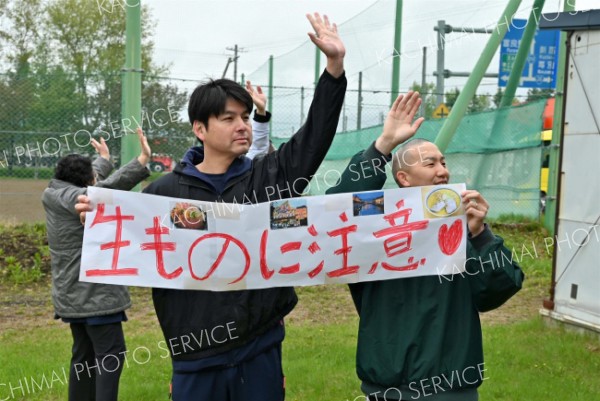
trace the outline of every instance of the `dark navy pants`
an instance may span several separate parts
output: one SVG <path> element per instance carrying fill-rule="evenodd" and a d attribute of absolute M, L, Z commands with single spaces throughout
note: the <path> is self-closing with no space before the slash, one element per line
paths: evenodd
<path fill-rule="evenodd" d="M 257 355 L 252 359 L 229 366 L 217 367 L 199 371 L 189 372 L 174 370 L 173 375 L 173 392 L 172 397 L 173 401 L 283 401 L 285 396 L 284 379 L 281 361 L 281 343 Z"/>

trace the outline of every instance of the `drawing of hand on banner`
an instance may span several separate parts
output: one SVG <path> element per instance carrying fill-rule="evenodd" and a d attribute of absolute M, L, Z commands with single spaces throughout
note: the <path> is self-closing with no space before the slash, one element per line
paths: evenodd
<path fill-rule="evenodd" d="M 252 205 L 203 202 L 89 187 L 89 196 L 96 210 L 87 217 L 85 230 L 80 280 L 100 283 L 184 289 L 200 289 L 217 291 L 358 282 L 441 274 L 446 275 L 464 272 L 466 253 L 466 218 L 460 194 L 464 189 L 464 184 L 445 185 L 287 199 Z"/>

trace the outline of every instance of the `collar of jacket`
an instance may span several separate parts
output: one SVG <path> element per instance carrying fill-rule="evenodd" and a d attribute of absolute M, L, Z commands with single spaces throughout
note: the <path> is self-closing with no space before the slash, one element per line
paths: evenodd
<path fill-rule="evenodd" d="M 74 187 L 75 185 L 65 181 L 53 178 L 49 181 L 48 188 L 56 189 L 60 189 L 70 187 Z"/>
<path fill-rule="evenodd" d="M 215 192 L 217 192 L 211 181 L 210 176 L 199 171 L 196 166 L 202 162 L 204 158 L 204 150 L 202 146 L 190 148 L 185 154 L 181 162 L 175 167 L 174 172 L 181 175 L 199 179 Z M 229 188 L 232 179 L 239 177 L 250 171 L 252 166 L 252 160 L 242 155 L 232 162 L 225 173 L 225 189 Z"/>

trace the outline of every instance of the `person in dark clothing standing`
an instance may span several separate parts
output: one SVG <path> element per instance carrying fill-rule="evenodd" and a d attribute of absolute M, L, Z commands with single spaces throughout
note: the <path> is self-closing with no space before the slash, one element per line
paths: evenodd
<path fill-rule="evenodd" d="M 521 288 L 524 275 L 499 236 L 494 235 L 484 221 L 490 206 L 481 194 L 473 190 L 466 190 L 461 195 L 467 220 L 468 231 L 466 273 L 447 276 L 427 276 L 350 284 L 350 291 L 360 318 L 359 325 L 356 364 L 357 373 L 362 382 L 361 389 L 370 401 L 418 400 L 435 401 L 474 401 L 478 399 L 477 389 L 484 379 L 482 336 L 479 313 L 499 307 Z M 413 120 L 421 102 L 418 92 L 410 92 L 405 96 L 399 96 L 390 110 L 381 135 L 369 148 L 356 154 L 351 160 L 336 186 L 327 190 L 328 194 L 382 189 L 387 173 L 378 166 L 384 166 L 391 158 L 391 153 L 397 145 L 402 144 L 393 156 L 392 174 L 399 187 L 408 187 L 445 184 L 450 180 L 444 157 L 435 144 L 425 140 L 412 139 L 424 118 Z M 358 175 L 356 166 L 360 166 L 364 174 Z"/>
<path fill-rule="evenodd" d="M 310 40 L 327 56 L 327 66 L 319 80 L 306 122 L 292 138 L 272 153 L 252 159 L 245 157 L 253 140 L 250 119 L 253 98 L 238 83 L 225 79 L 218 79 L 198 86 L 191 95 L 188 111 L 194 134 L 203 145 L 189 149 L 174 171 L 149 185 L 145 193 L 212 202 L 255 203 L 300 196 L 326 155 L 336 131 L 346 89 L 343 61 L 346 51 L 334 25 L 316 13 L 307 16 L 315 32 L 309 34 Z M 292 287 L 219 292 L 153 288 L 153 300 L 157 316 L 172 358 L 172 397 L 174 401 L 218 400 L 223 401 L 281 401 L 285 395 L 284 378 L 281 363 L 281 347 L 284 336 L 283 318 L 296 306 L 297 297 Z M 203 334 L 215 330 L 219 333 L 218 341 L 208 341 Z M 78 211 L 91 210 L 84 197 Z"/>

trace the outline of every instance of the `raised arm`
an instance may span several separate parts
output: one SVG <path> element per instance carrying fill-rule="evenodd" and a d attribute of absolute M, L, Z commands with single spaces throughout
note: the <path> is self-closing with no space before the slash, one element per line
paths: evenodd
<path fill-rule="evenodd" d="M 107 188 L 125 190 L 129 190 L 149 176 L 149 172 L 146 166 L 151 157 L 151 150 L 146 137 L 141 128 L 137 128 L 137 134 L 141 149 L 140 155 L 135 159 L 123 166 L 106 179 L 96 183 L 96 186 Z"/>
<path fill-rule="evenodd" d="M 422 101 L 418 92 L 409 91 L 406 95 L 399 95 L 393 104 L 385 120 L 382 133 L 375 142 L 375 147 L 382 153 L 387 155 L 391 153 L 396 146 L 410 139 L 414 136 L 424 120 L 424 116 L 419 118 L 413 122 L 415 116 L 418 111 Z"/>
<path fill-rule="evenodd" d="M 253 140 L 246 157 L 253 159 L 254 157 L 267 154 L 269 150 L 269 126 L 270 114 L 266 110 L 267 99 L 266 94 L 264 94 L 261 87 L 257 86 L 255 90 L 250 81 L 246 81 L 246 89 L 251 96 L 254 104 L 256 108 L 254 117 L 252 121 L 253 135 Z"/>
<path fill-rule="evenodd" d="M 145 136 L 141 128 L 138 127 L 137 133 L 141 148 L 141 152 L 137 159 L 133 160 L 118 170 L 107 179 L 96 183 L 96 186 L 114 189 L 128 190 L 132 188 L 150 175 L 146 166 L 151 157 L 151 149 Z M 85 216 L 86 212 L 94 210 L 87 194 L 76 194 L 78 203 L 75 204 L 74 209 L 75 213 L 79 214 L 82 224 L 85 220 Z"/>
<path fill-rule="evenodd" d="M 413 122 L 415 116 L 421 103 L 420 93 L 411 91 L 404 95 L 399 95 L 393 104 L 385 120 L 382 133 L 370 147 L 355 154 L 341 175 L 335 186 L 330 188 L 325 192 L 329 194 L 382 189 L 386 178 L 385 166 L 391 158 L 391 153 L 395 147 L 412 138 L 415 134 L 424 120 L 423 116 Z"/>
<path fill-rule="evenodd" d="M 338 34 L 337 24 L 331 24 L 327 16 L 321 17 L 319 13 L 314 13 L 314 15 L 306 14 L 315 32 L 308 32 L 311 41 L 327 56 L 327 65 L 326 70 L 335 78 L 340 77 L 344 71 L 344 66 L 343 62 L 346 52 L 344 44 Z"/>
<path fill-rule="evenodd" d="M 338 35 L 336 26 L 330 24 L 327 18 L 322 18 L 317 14 L 307 16 L 316 33 L 310 35 L 311 39 L 327 57 L 328 61 L 327 67 L 321 76 L 315 89 L 315 93 L 304 124 L 288 142 L 283 144 L 274 152 L 258 160 L 254 159 L 254 173 L 267 178 L 267 185 L 261 185 L 254 188 L 255 192 L 264 194 L 271 188 L 283 188 L 283 191 L 277 191 L 277 197 L 291 197 L 301 195 L 308 183 L 319 167 L 330 147 L 337 129 L 345 94 L 347 82 L 343 70 L 344 45 Z M 256 179 L 256 183 L 265 183 Z"/>
<path fill-rule="evenodd" d="M 94 160 L 92 164 L 93 169 L 95 174 L 96 180 L 99 181 L 106 179 L 110 174 L 114 167 L 110 159 L 110 151 L 103 137 L 98 141 L 92 138 L 90 143 L 94 148 L 99 157 Z"/>

